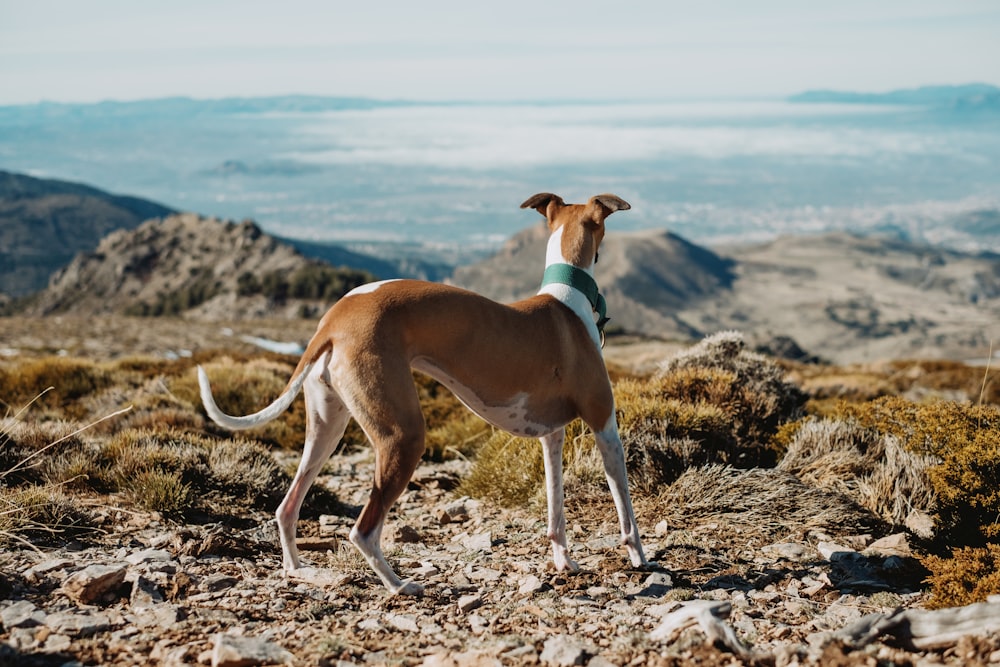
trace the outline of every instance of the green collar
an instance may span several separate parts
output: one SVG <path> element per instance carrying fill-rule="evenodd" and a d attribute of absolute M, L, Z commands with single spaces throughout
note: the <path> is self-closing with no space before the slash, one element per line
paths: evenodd
<path fill-rule="evenodd" d="M 579 268 L 569 264 L 561 263 L 548 266 L 545 270 L 542 282 L 542 287 L 551 284 L 563 284 L 579 290 L 587 297 L 594 311 L 598 316 L 597 327 L 603 339 L 604 327 L 608 321 L 606 301 L 600 293 L 596 282 L 590 274 Z"/>

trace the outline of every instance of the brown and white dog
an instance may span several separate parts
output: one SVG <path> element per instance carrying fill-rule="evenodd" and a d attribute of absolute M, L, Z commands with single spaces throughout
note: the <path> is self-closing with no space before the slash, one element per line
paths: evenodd
<path fill-rule="evenodd" d="M 537 295 L 505 306 L 454 286 L 411 280 L 388 280 L 359 287 L 343 297 L 325 314 L 282 394 L 272 404 L 252 415 L 236 418 L 222 413 L 214 401 L 206 373 L 199 367 L 201 394 L 208 416 L 227 429 L 245 429 L 265 423 L 286 410 L 304 385 L 307 414 L 305 450 L 290 489 L 276 512 L 286 574 L 295 578 L 323 580 L 323 572 L 300 566 L 295 539 L 297 518 L 305 495 L 354 416 L 374 446 L 376 468 L 372 491 L 349 537 L 392 594 L 421 594 L 422 585 L 400 579 L 384 558 L 379 541 L 388 510 L 405 489 L 424 452 L 425 425 L 410 369 L 425 373 L 449 388 L 466 406 L 490 423 L 515 435 L 539 438 L 543 446 L 548 510 L 548 533 L 557 570 L 578 569 L 568 552 L 563 504 L 562 460 L 565 426 L 577 416 L 594 431 L 619 519 L 622 541 L 634 566 L 647 565 L 628 490 L 624 454 L 618 431 L 611 385 L 601 352 L 601 336 L 594 318 L 596 286 L 591 277 L 608 216 L 631 205 L 613 194 L 597 195 L 584 204 L 568 205 L 558 196 L 542 192 L 522 203 L 546 216 L 551 233 L 546 256 L 547 269 L 567 269 L 590 283 L 591 293 L 570 281 L 545 283 Z"/>

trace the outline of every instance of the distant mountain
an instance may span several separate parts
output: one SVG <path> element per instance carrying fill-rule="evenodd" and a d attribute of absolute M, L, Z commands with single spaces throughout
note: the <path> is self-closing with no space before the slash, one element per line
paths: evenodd
<path fill-rule="evenodd" d="M 116 229 L 133 229 L 145 220 L 172 214 L 174 210 L 160 204 L 134 197 L 114 195 L 85 185 L 0 171 L 0 292 L 13 296 L 22 296 L 42 288 L 46 285 L 52 272 L 66 265 L 78 252 L 93 250 L 103 236 Z"/>
<path fill-rule="evenodd" d="M 62 118 L 87 119 L 117 117 L 124 118 L 139 116 L 188 116 L 197 114 L 270 113 L 302 113 L 349 110 L 359 110 L 409 105 L 413 102 L 377 100 L 368 98 L 288 95 L 288 96 L 205 99 L 177 97 L 124 101 L 107 101 L 87 104 L 46 102 L 22 105 L 0 106 L 0 118 L 13 119 L 29 115 L 33 118 L 57 119 Z"/>
<path fill-rule="evenodd" d="M 610 329 L 667 339 L 691 340 L 723 329 L 740 329 L 755 344 L 791 339 L 814 356 L 841 362 L 905 357 L 958 358 L 985 356 L 991 340 L 1000 340 L 1000 255 L 953 252 L 904 241 L 835 233 L 817 236 L 790 236 L 760 245 L 731 248 L 721 254 L 693 244 L 669 232 L 608 233 L 594 272 L 609 305 Z M 544 264 L 546 229 L 541 224 L 514 237 L 494 258 L 455 271 L 452 281 L 503 301 L 536 293 Z"/>
<path fill-rule="evenodd" d="M 610 330 L 621 330 L 668 338 L 698 337 L 702 332 L 676 316 L 677 312 L 687 308 L 696 308 L 699 303 L 729 289 L 734 278 L 731 261 L 667 231 L 653 230 L 637 232 L 610 232 L 601 247 L 596 273 L 609 305 Z M 543 270 L 548 231 L 543 223 L 515 235 L 494 257 L 476 264 L 457 268 L 450 282 L 502 301 L 510 301 L 532 295 L 538 291 Z"/>
<path fill-rule="evenodd" d="M 381 279 L 402 278 L 412 278 L 439 281 L 449 276 L 454 269 L 454 265 L 420 258 L 419 249 L 403 256 L 385 257 L 375 254 L 356 252 L 337 244 L 317 242 L 283 237 L 274 238 L 293 247 L 306 256 L 320 260 L 334 266 L 345 266 L 366 271 Z"/>
<path fill-rule="evenodd" d="M 350 289 L 373 279 L 372 274 L 352 269 L 336 269 L 320 261 L 304 257 L 292 247 L 264 233 L 254 222 L 225 222 L 189 213 L 149 221 L 132 230 L 119 230 L 105 237 L 94 252 L 81 253 L 64 269 L 54 274 L 48 288 L 32 297 L 26 315 L 113 313 L 144 316 L 173 315 L 202 319 L 234 320 L 273 317 L 315 316 Z"/>
<path fill-rule="evenodd" d="M 1000 88 L 986 84 L 969 84 L 950 86 L 929 86 L 912 89 L 903 89 L 879 93 L 872 93 L 826 90 L 813 90 L 794 95 L 788 98 L 789 102 L 806 103 L 840 103 L 863 104 L 904 105 L 916 105 L 928 107 L 967 111 L 974 110 L 1000 110 Z"/>

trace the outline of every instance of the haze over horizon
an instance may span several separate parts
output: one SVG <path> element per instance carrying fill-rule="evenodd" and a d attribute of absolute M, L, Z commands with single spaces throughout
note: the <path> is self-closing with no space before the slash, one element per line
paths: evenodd
<path fill-rule="evenodd" d="M 731 97 L 775 98 L 818 87 L 875 92 L 933 84 L 1000 83 L 1000 57 L 1000 4 L 986 0 L 869 3 L 853 0 L 830 7 L 775 0 L 749 5 L 733 0 L 701 4 L 645 1 L 622 4 L 612 10 L 597 2 L 536 3 L 514 0 L 500 7 L 440 0 L 419 4 L 397 2 L 348 6 L 311 0 L 282 3 L 177 0 L 167 7 L 107 0 L 79 4 L 65 0 L 40 0 L 30 3 L 0 2 L 0 103 L 124 101 L 174 96 L 209 98 L 304 94 L 418 100 L 657 100 Z"/>

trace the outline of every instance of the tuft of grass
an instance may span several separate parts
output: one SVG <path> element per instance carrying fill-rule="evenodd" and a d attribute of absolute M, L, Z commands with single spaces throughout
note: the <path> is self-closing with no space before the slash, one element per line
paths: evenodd
<path fill-rule="evenodd" d="M 85 416 L 77 405 L 77 400 L 107 387 L 113 382 L 113 373 L 103 365 L 87 360 L 57 357 L 48 357 L 39 359 L 31 359 L 8 365 L 0 366 L 0 398 L 8 406 L 27 404 L 37 398 L 36 405 L 41 408 L 63 414 L 67 417 L 78 418 Z"/>
<path fill-rule="evenodd" d="M 899 527 L 904 525 L 908 516 L 915 510 L 929 515 L 937 506 L 936 495 L 926 472 L 935 463 L 933 458 L 906 450 L 895 436 L 884 434 L 853 421 L 807 418 L 801 421 L 789 441 L 786 454 L 779 463 L 778 469 L 795 475 L 809 485 L 838 492 L 869 510 L 888 524 Z"/>

